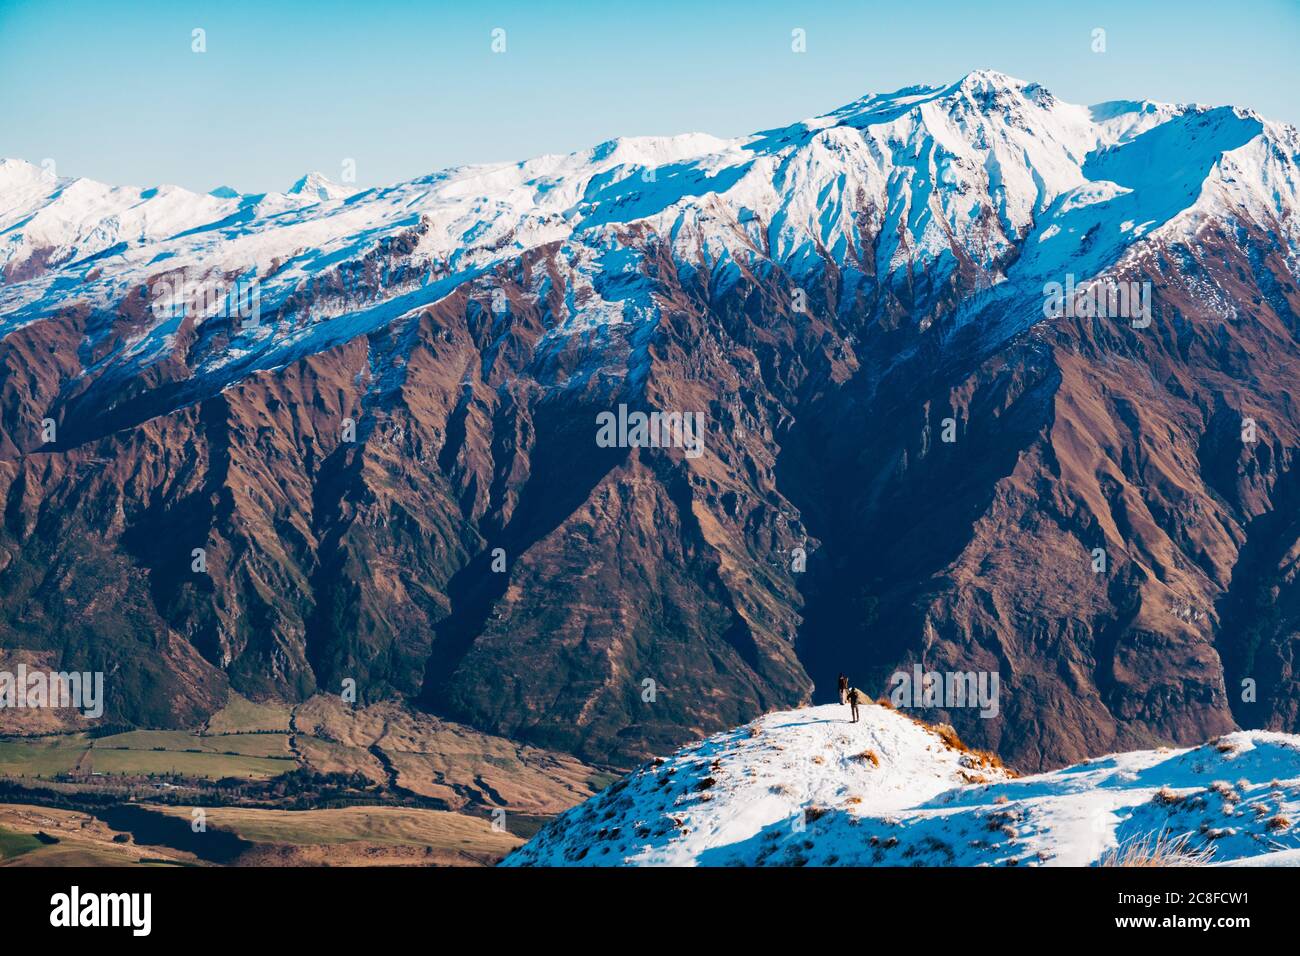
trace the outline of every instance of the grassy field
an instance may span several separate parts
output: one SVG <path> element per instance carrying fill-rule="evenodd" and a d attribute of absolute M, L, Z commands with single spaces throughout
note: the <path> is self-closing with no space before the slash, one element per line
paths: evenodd
<path fill-rule="evenodd" d="M 251 842 L 276 844 L 321 845 L 355 842 L 395 845 L 437 846 L 452 847 L 468 842 L 512 846 L 518 842 L 506 834 L 492 832 L 489 818 L 442 811 L 381 806 L 297 811 L 284 811 L 247 808 L 206 808 L 207 826 L 228 830 Z M 185 807 L 158 807 L 155 811 L 189 820 L 192 810 Z"/>
<path fill-rule="evenodd" d="M 207 833 L 194 838 L 189 828 L 193 808 L 137 805 L 137 815 L 169 821 L 165 826 L 139 821 L 116 821 L 110 825 L 92 814 L 30 805 L 0 803 L 0 866 L 91 866 L 204 865 L 209 859 L 203 846 L 178 847 L 166 834 L 171 826 L 179 826 L 189 841 L 236 836 L 245 842 L 233 862 L 250 865 L 397 866 L 492 865 L 522 841 L 516 834 L 493 831 L 488 817 L 411 808 L 368 807 L 299 811 L 234 808 L 205 808 Z"/>
<path fill-rule="evenodd" d="M 368 708 L 352 708 L 321 694 L 296 709 L 296 751 L 290 747 L 291 710 L 288 706 L 259 704 L 236 695 L 202 727 L 189 730 L 129 730 L 95 738 L 83 732 L 0 739 L 0 776 L 43 780 L 42 786 L 63 792 L 161 793 L 165 787 L 134 778 L 174 776 L 180 788 L 167 788 L 169 798 L 204 803 L 204 788 L 186 790 L 187 782 L 228 778 L 256 781 L 278 777 L 302 767 L 318 774 L 360 775 L 361 780 L 322 780 L 305 775 L 268 794 L 290 806 L 330 807 L 306 810 L 241 807 L 205 807 L 207 830 L 190 830 L 191 806 L 171 807 L 144 799 L 68 812 L 38 805 L 0 804 L 0 866 L 115 865 L 452 866 L 495 864 L 545 821 L 606 783 L 604 774 L 572 757 L 528 747 L 387 702 Z M 383 800 L 395 794 L 439 800 L 444 809 L 404 806 L 339 806 L 356 797 Z M 504 831 L 492 829 L 491 807 L 500 804 L 510 808 Z M 39 832 L 56 836 L 44 843 Z"/>
<path fill-rule="evenodd" d="M 226 706 L 210 718 L 207 727 L 207 734 L 219 734 L 264 731 L 289 731 L 290 707 L 285 704 L 264 704 L 253 702 L 232 692 Z"/>
<path fill-rule="evenodd" d="M 443 865 L 493 863 L 522 842 L 516 834 L 493 831 L 489 817 L 423 809 L 388 807 L 355 807 L 336 809 L 288 811 L 241 808 L 209 808 L 205 810 L 208 829 L 224 830 L 257 845 L 280 852 L 277 862 L 336 865 L 367 864 L 411 865 L 430 862 Z M 190 821 L 192 809 L 185 807 L 149 807 L 151 811 Z"/>
<path fill-rule="evenodd" d="M 203 736 L 182 731 L 165 731 L 137 730 L 96 739 L 93 745 L 95 750 L 161 750 L 183 752 L 195 750 L 213 754 L 229 754 L 258 757 L 291 757 L 287 734 L 256 733 Z"/>
<path fill-rule="evenodd" d="M 139 750 L 121 750 L 93 748 L 82 764 L 82 769 L 98 773 L 130 775 L 170 774 L 211 779 L 234 777 L 250 779 L 268 779 L 293 770 L 298 765 L 291 759 L 280 759 L 202 752 Z"/>
<path fill-rule="evenodd" d="M 162 860 L 147 862 L 110 844 L 94 844 L 78 841 L 49 846 L 42 846 L 36 851 L 10 861 L 0 862 L 2 866 L 29 867 L 110 867 L 142 865 L 176 865 Z"/>
<path fill-rule="evenodd" d="M 45 845 L 32 834 L 21 832 L 17 832 L 0 827 L 0 861 L 8 862 L 22 855 L 38 849 Z"/>
<path fill-rule="evenodd" d="M 90 739 L 83 734 L 74 734 L 40 738 L 22 738 L 0 739 L 0 775 L 12 776 L 49 777 L 74 770 L 80 760 L 90 748 Z"/>
<path fill-rule="evenodd" d="M 183 730 L 135 730 L 94 739 L 82 733 L 30 738 L 0 738 L 0 776 L 49 778 L 73 772 L 118 775 L 176 774 L 207 779 L 238 777 L 257 780 L 271 778 L 295 769 L 298 765 L 290 750 L 288 732 L 290 711 L 287 705 L 257 704 L 233 693 L 227 706 L 213 716 L 207 726 L 208 733 Z"/>
<path fill-rule="evenodd" d="M 174 863 L 273 865 L 482 865 L 496 862 L 551 817 L 605 785 L 612 777 L 576 759 L 496 737 L 389 702 L 358 709 L 322 694 L 295 708 L 259 704 L 236 695 L 200 729 L 128 730 L 100 737 L 77 733 L 28 738 L 0 738 L 0 776 L 52 781 L 40 785 L 67 793 L 100 792 L 137 798 L 106 809 L 84 808 L 130 841 L 168 850 Z M 123 856 L 120 840 L 87 840 L 75 833 L 55 845 L 23 850 L 23 861 L 50 858 L 96 866 Z M 189 807 L 164 809 L 165 800 L 223 803 L 234 793 L 237 802 L 282 803 L 283 809 L 208 807 L 208 837 L 194 844 L 188 824 L 178 831 L 174 814 L 189 822 Z M 301 769 L 312 771 L 271 789 L 220 792 L 222 799 L 209 801 L 205 780 L 265 781 Z M 425 807 L 344 806 L 354 800 L 409 803 L 412 794 L 425 799 Z M 490 812 L 496 806 L 509 808 L 505 831 L 492 830 Z M 287 727 L 295 726 L 294 748 Z"/>
<path fill-rule="evenodd" d="M 214 779 L 223 777 L 270 778 L 295 769 L 297 763 L 290 753 L 287 734 L 230 734 L 203 736 L 183 731 L 132 731 L 94 739 L 82 734 L 0 740 L 0 775 L 47 778 L 74 771 L 124 775 L 177 774 Z"/>
<path fill-rule="evenodd" d="M 0 804 L 0 867 L 129 866 L 191 863 L 195 858 L 163 847 L 140 846 L 129 840 L 122 842 L 122 835 L 87 813 L 18 804 Z"/>

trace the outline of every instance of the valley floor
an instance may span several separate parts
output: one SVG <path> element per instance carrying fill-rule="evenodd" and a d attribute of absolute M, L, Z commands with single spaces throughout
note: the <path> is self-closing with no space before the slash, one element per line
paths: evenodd
<path fill-rule="evenodd" d="M 193 830 L 195 807 L 148 807 L 120 820 L 110 813 L 111 823 L 92 813 L 20 804 L 0 804 L 0 866 L 125 866 L 224 865 L 401 866 L 480 866 L 494 863 L 523 841 L 517 836 L 493 829 L 489 820 L 457 813 L 398 807 L 357 807 L 303 811 L 238 808 L 204 808 L 203 831 Z"/>
<path fill-rule="evenodd" d="M 570 756 L 522 745 L 389 703 L 353 708 L 323 694 L 297 706 L 255 703 L 232 694 L 229 703 L 202 726 L 189 730 L 70 731 L 0 736 L 0 866 L 87 865 L 493 865 L 552 816 L 584 799 L 615 778 Z M 193 825 L 201 809 L 202 829 Z"/>

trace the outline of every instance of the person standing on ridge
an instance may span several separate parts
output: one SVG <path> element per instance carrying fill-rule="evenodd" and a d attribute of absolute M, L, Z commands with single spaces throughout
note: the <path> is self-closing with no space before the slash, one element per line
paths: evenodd
<path fill-rule="evenodd" d="M 847 700 L 851 709 L 851 722 L 855 723 L 859 721 L 859 705 L 862 699 L 862 693 L 855 687 L 847 690 Z"/>
<path fill-rule="evenodd" d="M 841 672 L 838 678 L 838 691 L 841 704 L 847 703 L 847 695 L 849 686 L 847 676 Z"/>

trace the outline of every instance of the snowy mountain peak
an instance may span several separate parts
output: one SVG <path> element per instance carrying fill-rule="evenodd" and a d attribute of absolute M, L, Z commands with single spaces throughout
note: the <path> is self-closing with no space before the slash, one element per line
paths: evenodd
<path fill-rule="evenodd" d="M 948 92 L 964 97 L 984 109 L 995 106 L 1003 109 L 1022 101 L 1048 110 L 1058 102 L 1047 88 L 1038 83 L 1022 80 L 993 70 L 977 70 L 968 74 L 950 88 Z"/>
<path fill-rule="evenodd" d="M 12 175 L 24 173 L 40 173 L 42 168 L 26 160 L 19 158 L 14 158 L 0 157 L 0 172 L 6 173 Z"/>
<path fill-rule="evenodd" d="M 1293 825 L 1300 810 L 1300 737 L 1264 731 L 1233 732 L 1199 748 L 1150 750 L 1112 755 L 1044 774 L 1018 778 L 985 754 L 967 750 L 950 730 L 926 726 L 882 705 L 866 704 L 859 723 L 849 723 L 848 707 L 831 705 L 774 713 L 651 762 L 557 819 L 503 862 L 509 865 L 1091 865 L 1118 851 L 1186 835 L 1186 850 L 1214 863 L 1259 862 L 1292 857 L 1300 850 L 1300 828 Z"/>
<path fill-rule="evenodd" d="M 977 69 L 968 73 L 955 83 L 951 88 L 967 91 L 984 91 L 997 89 L 1006 90 L 1020 90 L 1030 86 L 1028 82 L 991 69 Z"/>
<path fill-rule="evenodd" d="M 888 140 L 911 136 L 916 130 L 923 130 L 944 149 L 957 152 L 963 146 L 987 149 L 992 138 L 1003 138 L 1009 128 L 1059 140 L 1064 136 L 1078 140 L 1078 148 L 1088 149 L 1087 109 L 1062 103 L 1039 83 L 1027 82 L 993 71 L 975 71 L 947 85 L 915 85 L 891 92 L 866 95 L 806 124 L 812 130 L 839 125 L 865 131 L 886 126 L 878 135 Z"/>
<path fill-rule="evenodd" d="M 318 171 L 313 171 L 302 177 L 293 184 L 288 191 L 288 195 L 311 197 L 324 201 L 343 199 L 354 194 L 357 190 L 334 182 Z"/>
<path fill-rule="evenodd" d="M 56 180 L 47 169 L 22 159 L 10 158 L 0 158 L 0 209 L 8 206 L 21 191 L 38 184 L 52 185 Z"/>

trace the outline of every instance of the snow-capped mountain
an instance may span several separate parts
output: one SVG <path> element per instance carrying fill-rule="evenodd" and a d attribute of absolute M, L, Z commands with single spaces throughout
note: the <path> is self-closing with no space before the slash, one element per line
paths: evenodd
<path fill-rule="evenodd" d="M 1010 865 L 1089 866 L 1171 842 L 1197 863 L 1289 864 L 1300 850 L 1300 736 L 1263 732 L 1237 732 L 1198 747 L 1119 753 L 1048 773 L 1018 778 L 961 746 L 955 738 L 884 707 L 868 703 L 858 724 L 849 723 L 847 706 L 828 705 L 774 713 L 651 762 L 559 817 L 502 862 L 506 866 L 949 866 Z"/>
<path fill-rule="evenodd" d="M 70 300 L 108 309 L 167 270 L 261 280 L 262 307 L 278 320 L 225 346 L 274 366 L 302 333 L 289 330 L 420 290 L 423 303 L 533 248 L 562 243 L 566 284 L 588 292 L 558 317 L 558 332 L 656 316 L 654 298 L 631 277 L 645 268 L 645 253 L 626 237 L 631 229 L 656 236 L 685 268 L 709 264 L 722 288 L 765 261 L 798 279 L 832 261 L 840 270 L 846 304 L 871 282 L 914 282 L 919 270 L 936 299 L 958 277 L 973 292 L 1009 285 L 1032 301 L 1045 280 L 1068 270 L 1089 278 L 1116 264 L 1140 240 L 1166 232 L 1192 236 L 1206 216 L 1246 215 L 1272 226 L 1292 249 L 1300 235 L 1291 216 L 1300 182 L 1297 133 L 1245 110 L 1128 102 L 1085 107 L 1062 103 L 1042 86 L 979 70 L 951 84 L 868 96 L 821 117 L 734 140 L 697 135 L 616 139 L 581 152 L 512 163 L 454 169 L 350 198 L 354 191 L 311 172 L 282 195 L 217 197 L 166 186 L 144 190 L 50 177 L 37 167 L 9 159 L 0 168 L 0 266 L 8 280 L 0 290 L 1 333 Z M 412 245 L 401 279 L 304 315 L 295 293 L 409 234 Z M 939 305 L 927 303 L 911 320 L 925 327 Z M 167 350 L 136 347 L 131 353 L 157 362 Z M 168 322 L 139 331 L 145 337 L 168 336 Z M 1040 316 L 1034 305 L 1015 317 L 1020 327 Z M 528 292 L 546 296 L 545 281 Z M 618 297 L 598 290 L 617 284 Z"/>
<path fill-rule="evenodd" d="M 301 178 L 285 193 L 245 195 L 223 186 L 201 195 L 172 185 L 149 188 L 113 187 L 82 178 L 59 178 L 48 170 L 18 159 L 0 159 L 0 233 L 6 237 L 0 249 L 0 272 L 9 288 L 27 277 L 57 271 L 84 279 L 96 270 L 92 263 L 112 262 L 118 255 L 128 259 L 132 250 L 170 242 L 170 253 L 155 249 L 149 257 L 174 255 L 199 233 L 218 228 L 229 228 L 329 200 L 341 200 L 357 192 L 313 172 Z"/>
<path fill-rule="evenodd" d="M 1300 731 L 1300 675 L 1296 674 L 1300 413 L 1290 399 L 1300 358 L 1297 132 L 1243 109 L 1128 102 L 1071 106 L 1037 85 L 983 70 L 949 84 L 867 96 L 823 116 L 729 140 L 703 134 L 615 139 L 576 153 L 450 170 L 353 194 L 313 173 L 285 194 L 110 187 L 5 160 L 0 171 L 0 641 L 119 674 L 111 720 L 152 725 L 201 721 L 233 686 L 249 696 L 295 698 L 354 679 L 365 699 L 400 697 L 483 729 L 622 766 L 779 706 L 801 705 L 844 668 L 875 694 L 899 667 L 998 673 L 1006 699 L 995 720 L 940 708 L 930 715 L 1026 770 L 1045 770 L 1101 753 L 1199 742 L 1244 726 Z M 703 451 L 598 444 L 595 421 L 618 406 L 700 415 Z M 1143 318 L 1084 310 L 1048 289 L 1094 285 L 1139 289 Z"/>
<path fill-rule="evenodd" d="M 314 171 L 296 181 L 288 191 L 288 195 L 299 195 L 313 197 L 322 201 L 341 199 L 345 199 L 356 193 L 357 189 L 341 185 L 332 181 L 322 173 Z"/>

